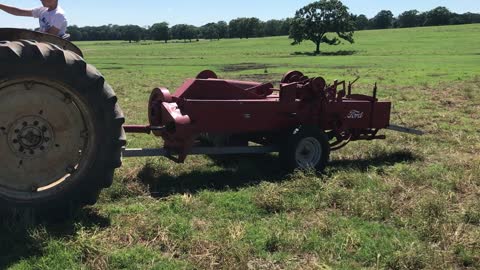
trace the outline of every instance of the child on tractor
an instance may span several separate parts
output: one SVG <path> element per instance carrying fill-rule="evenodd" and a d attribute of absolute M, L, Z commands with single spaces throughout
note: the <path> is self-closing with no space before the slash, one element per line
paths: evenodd
<path fill-rule="evenodd" d="M 66 34 L 67 27 L 68 23 L 66 19 L 64 10 L 58 5 L 58 0 L 41 0 L 42 4 L 42 7 L 31 9 L 22 9 L 15 7 L 0 4 L 0 9 L 10 14 L 17 16 L 22 16 L 38 18 L 40 27 L 38 31 L 62 37 Z"/>

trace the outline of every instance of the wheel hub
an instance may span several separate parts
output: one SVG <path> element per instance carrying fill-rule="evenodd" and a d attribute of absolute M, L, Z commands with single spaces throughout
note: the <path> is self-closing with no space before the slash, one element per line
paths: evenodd
<path fill-rule="evenodd" d="M 296 150 L 295 157 L 296 161 L 300 168 L 304 169 L 316 167 L 319 162 L 320 162 L 322 154 L 322 147 L 319 141 L 315 138 L 311 137 L 307 137 L 300 141 L 298 145 Z"/>
<path fill-rule="evenodd" d="M 53 140 L 53 131 L 48 121 L 39 116 L 29 116 L 27 117 L 23 117 L 14 122 L 14 123 L 10 128 L 8 132 L 8 144 L 11 150 L 18 156 L 25 158 L 35 158 L 40 156 L 49 150 Z"/>
<path fill-rule="evenodd" d="M 83 165 L 91 151 L 95 138 L 90 131 L 94 129 L 89 110 L 82 99 L 78 98 L 70 88 L 52 81 L 33 78 L 13 80 L 0 83 L 0 179 L 0 194 L 7 194 L 16 198 L 30 198 L 33 193 L 41 193 L 78 176 L 82 170 L 86 170 Z"/>

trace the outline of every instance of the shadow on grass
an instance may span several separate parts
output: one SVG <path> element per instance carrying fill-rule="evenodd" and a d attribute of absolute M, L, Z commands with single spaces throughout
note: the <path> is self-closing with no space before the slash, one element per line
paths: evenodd
<path fill-rule="evenodd" d="M 359 51 L 347 50 L 339 50 L 341 51 L 329 52 L 320 52 L 320 54 L 318 54 L 314 52 L 295 52 L 290 55 L 299 56 L 347 56 L 356 54 Z"/>
<path fill-rule="evenodd" d="M 57 238 L 59 239 L 75 235 L 79 228 L 91 228 L 96 227 L 105 228 L 110 226 L 110 220 L 102 216 L 90 209 L 81 209 L 70 218 L 61 222 L 57 220 L 40 221 L 39 219 L 34 218 L 29 214 L 1 216 L 0 229 L 0 269 L 6 269 L 19 261 L 37 257 L 42 255 L 42 250 L 49 240 Z"/>
<path fill-rule="evenodd" d="M 358 170 L 362 172 L 368 171 L 369 167 L 392 166 L 398 163 L 411 162 L 421 160 L 421 158 L 410 151 L 401 151 L 390 153 L 384 153 L 367 158 L 363 159 L 351 160 L 334 160 L 329 163 L 329 167 L 335 171 L 347 169 L 351 169 Z"/>
<path fill-rule="evenodd" d="M 223 169 L 214 171 L 210 170 L 194 171 L 177 176 L 173 176 L 159 171 L 154 164 L 147 164 L 139 173 L 138 177 L 143 183 L 149 187 L 151 195 L 156 198 L 161 198 L 176 194 L 180 194 L 189 193 L 194 194 L 203 190 L 211 190 L 220 191 L 230 189 L 236 189 L 256 185 L 263 181 L 270 182 L 281 182 L 287 180 L 288 173 L 280 168 L 278 157 L 277 155 L 239 155 L 232 157 L 214 158 L 213 161 Z M 400 151 L 402 152 L 387 153 L 364 159 L 356 160 L 339 160 L 333 161 L 328 165 L 332 172 L 348 169 L 366 171 L 369 167 L 390 166 L 397 163 L 414 161 L 420 159 L 412 153 L 408 151 Z"/>
<path fill-rule="evenodd" d="M 272 182 L 279 182 L 285 180 L 285 172 L 279 168 L 277 155 L 241 155 L 217 157 L 211 159 L 222 169 L 218 170 L 208 170 L 194 171 L 176 176 L 169 175 L 159 171 L 154 164 L 147 164 L 138 175 L 138 178 L 145 184 L 149 186 L 150 192 L 153 197 L 160 198 L 176 194 L 192 193 L 193 194 L 203 190 L 215 190 L 219 191 L 223 190 L 240 188 L 258 184 L 263 181 Z"/>

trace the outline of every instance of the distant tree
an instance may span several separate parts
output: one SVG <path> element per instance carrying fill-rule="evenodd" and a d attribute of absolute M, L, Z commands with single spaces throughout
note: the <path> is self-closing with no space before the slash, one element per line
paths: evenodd
<path fill-rule="evenodd" d="M 178 24 L 180 25 L 176 25 L 171 28 L 171 34 L 173 39 L 183 40 L 186 42 L 187 40 L 192 41 L 192 39 L 197 39 L 198 35 L 198 32 L 196 27 L 192 25 L 182 24 Z"/>
<path fill-rule="evenodd" d="M 215 39 L 219 39 L 219 32 L 216 23 L 208 23 L 200 28 L 201 36 L 206 39 L 214 40 Z"/>
<path fill-rule="evenodd" d="M 392 27 L 395 28 L 399 28 L 400 26 L 399 21 L 397 17 L 394 17 L 392 21 Z"/>
<path fill-rule="evenodd" d="M 431 26 L 448 25 L 450 21 L 452 14 L 446 7 L 438 7 L 434 9 L 428 12 L 427 11 L 425 25 L 427 26 Z"/>
<path fill-rule="evenodd" d="M 286 36 L 284 35 L 289 35 L 291 26 L 292 24 L 293 19 L 292 18 L 288 18 L 284 20 L 283 20 L 281 28 L 281 34 L 279 35 Z"/>
<path fill-rule="evenodd" d="M 418 26 L 424 26 L 427 19 L 427 12 L 423 12 L 419 14 L 418 14 L 417 18 L 418 22 Z"/>
<path fill-rule="evenodd" d="M 267 36 L 278 36 L 282 35 L 282 29 L 284 22 L 284 20 L 268 20 L 270 21 L 266 21 L 264 25 L 264 35 Z"/>
<path fill-rule="evenodd" d="M 261 26 L 259 18 L 255 18 L 251 17 L 253 18 L 239 18 L 231 20 L 229 24 L 230 36 L 230 37 L 239 38 L 248 38 L 257 36 L 261 35 Z"/>
<path fill-rule="evenodd" d="M 355 16 L 355 29 L 358 30 L 363 30 L 367 29 L 369 25 L 369 21 L 367 17 L 365 15 L 361 14 L 362 15 Z"/>
<path fill-rule="evenodd" d="M 150 36 L 153 40 L 163 40 L 166 44 L 170 38 L 169 31 L 169 25 L 167 22 L 163 22 L 161 23 L 157 23 L 153 25 L 149 28 Z"/>
<path fill-rule="evenodd" d="M 244 19 L 246 18 L 236 18 L 238 19 L 234 19 L 229 22 L 229 30 L 230 38 L 243 38 L 242 34 L 242 30 L 244 27 Z"/>
<path fill-rule="evenodd" d="M 419 16 L 418 16 L 420 12 L 417 10 L 408 10 L 410 11 L 406 11 L 399 15 L 398 19 L 398 23 L 400 28 L 415 27 L 420 25 Z"/>
<path fill-rule="evenodd" d="M 172 38 L 172 39 L 177 40 L 181 40 L 183 39 L 185 30 L 187 26 L 186 24 L 179 24 L 172 26 L 170 29 L 170 34 Z"/>
<path fill-rule="evenodd" d="M 266 22 L 259 20 L 258 26 L 257 27 L 254 32 L 254 36 L 257 37 L 263 37 L 268 36 L 265 34 L 266 26 Z"/>
<path fill-rule="evenodd" d="M 393 21 L 394 17 L 392 12 L 388 10 L 381 10 L 372 20 L 373 28 L 378 29 L 384 29 L 391 28 L 393 25 Z"/>
<path fill-rule="evenodd" d="M 197 41 L 199 41 L 199 31 L 198 27 L 197 27 L 193 25 L 188 25 L 187 30 L 187 39 L 191 42 L 194 38 Z"/>
<path fill-rule="evenodd" d="M 248 39 L 248 38 L 253 37 L 257 37 L 262 35 L 261 21 L 257 18 L 251 17 L 253 18 L 247 18 L 246 21 L 246 26 L 244 34 L 244 37 Z"/>
<path fill-rule="evenodd" d="M 80 32 L 81 34 L 79 39 L 72 39 L 72 41 L 86 41 L 91 40 L 88 37 L 88 33 L 84 32 Z"/>
<path fill-rule="evenodd" d="M 125 26 L 121 26 L 119 30 L 120 30 L 121 36 L 123 41 L 124 40 L 129 41 L 130 44 L 133 41 L 137 42 L 141 40 L 143 30 L 142 29 L 140 26 L 134 25 L 127 25 Z"/>
<path fill-rule="evenodd" d="M 455 25 L 468 24 L 468 18 L 462 14 L 451 13 L 450 19 L 449 22 L 450 25 Z"/>
<path fill-rule="evenodd" d="M 352 43 L 355 42 L 353 38 L 355 25 L 352 17 L 348 12 L 348 8 L 339 1 L 337 0 L 321 0 L 308 5 L 297 11 L 295 16 L 292 21 L 292 25 L 290 31 L 290 37 L 294 40 L 292 44 L 293 45 L 299 44 L 305 40 L 310 40 L 316 44 L 316 54 L 320 54 L 320 44 L 325 43 L 331 45 L 337 45 L 341 43 L 340 38 Z M 336 37 L 327 36 L 328 33 L 335 33 Z"/>
<path fill-rule="evenodd" d="M 220 21 L 217 23 L 217 27 L 218 35 L 220 39 L 227 38 L 228 36 L 228 24 L 224 21 Z"/>
<path fill-rule="evenodd" d="M 476 23 L 480 23 L 480 14 L 476 13 L 472 13 L 468 12 L 460 15 L 457 15 L 462 18 L 463 23 L 468 24 Z"/>
<path fill-rule="evenodd" d="M 480 23 L 480 14 L 476 13 L 466 13 L 462 15 L 465 16 L 469 19 L 467 19 L 469 23 Z"/>
<path fill-rule="evenodd" d="M 81 41 L 83 37 L 82 31 L 78 26 L 74 25 L 70 26 L 68 26 L 67 31 L 70 35 L 70 39 L 73 41 Z"/>
<path fill-rule="evenodd" d="M 145 27 L 140 27 L 141 31 L 141 40 L 148 40 L 150 37 L 149 26 L 143 26 Z"/>
<path fill-rule="evenodd" d="M 114 40 L 121 40 L 121 27 L 123 26 L 115 25 L 109 25 L 111 35 Z"/>

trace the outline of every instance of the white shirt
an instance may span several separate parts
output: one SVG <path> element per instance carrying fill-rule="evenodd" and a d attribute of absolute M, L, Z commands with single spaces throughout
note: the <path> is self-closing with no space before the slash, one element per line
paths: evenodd
<path fill-rule="evenodd" d="M 66 33 L 67 25 L 68 24 L 66 19 L 64 10 L 58 5 L 57 8 L 53 10 L 49 11 L 47 7 L 42 7 L 36 8 L 32 10 L 32 14 L 34 18 L 39 18 L 40 32 L 47 32 L 52 26 L 60 30 L 58 36 L 62 36 Z"/>

